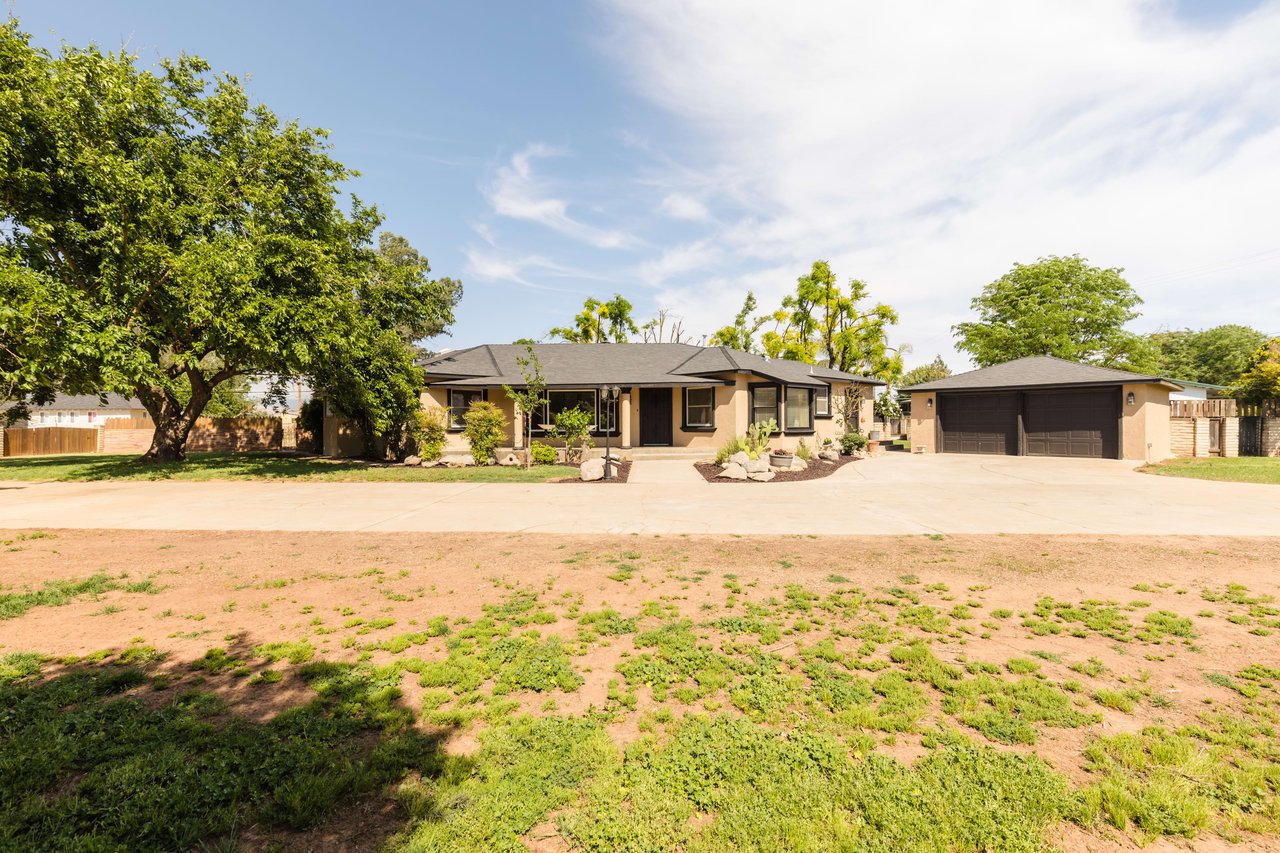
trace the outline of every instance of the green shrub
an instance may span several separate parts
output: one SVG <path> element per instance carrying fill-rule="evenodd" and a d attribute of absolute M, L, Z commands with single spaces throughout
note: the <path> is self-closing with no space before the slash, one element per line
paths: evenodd
<path fill-rule="evenodd" d="M 437 407 L 417 412 L 415 434 L 418 450 L 418 455 L 425 460 L 433 461 L 442 458 L 446 437 L 446 417 L 443 409 Z"/>
<path fill-rule="evenodd" d="M 575 407 L 557 413 L 554 418 L 553 436 L 562 439 L 565 444 L 567 461 L 572 465 L 581 462 L 586 450 L 593 445 L 589 434 L 595 414 L 582 407 Z"/>
<path fill-rule="evenodd" d="M 471 404 L 464 416 L 464 434 L 470 445 L 473 459 L 477 465 L 486 465 L 494 455 L 497 447 L 506 439 L 507 421 L 500 409 L 494 404 L 484 401 L 478 401 Z"/>
<path fill-rule="evenodd" d="M 804 439 L 800 439 L 794 454 L 806 462 L 810 461 L 812 455 L 812 451 L 807 444 Z"/>
<path fill-rule="evenodd" d="M 723 443 L 717 452 L 715 459 L 716 464 L 724 464 L 735 454 L 739 452 L 746 452 L 748 448 L 746 439 L 739 436 L 734 436 Z"/>
<path fill-rule="evenodd" d="M 535 464 L 555 464 L 557 460 L 557 451 L 551 446 L 542 442 L 534 441 L 531 446 L 532 459 Z"/>
<path fill-rule="evenodd" d="M 775 419 L 771 418 L 765 421 L 756 423 L 749 426 L 744 440 L 747 452 L 755 458 L 766 449 L 773 434 L 779 431 L 779 425 Z"/>
<path fill-rule="evenodd" d="M 863 434 L 856 432 L 851 432 L 843 435 L 841 439 L 841 449 L 843 454 L 850 455 L 856 450 L 864 450 L 867 444 L 867 439 Z"/>

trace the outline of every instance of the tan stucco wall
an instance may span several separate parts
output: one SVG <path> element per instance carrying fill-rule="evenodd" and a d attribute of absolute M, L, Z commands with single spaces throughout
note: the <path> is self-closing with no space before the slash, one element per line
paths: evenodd
<path fill-rule="evenodd" d="M 908 434 L 913 452 L 934 453 L 938 451 L 936 447 L 936 394 L 929 392 L 917 392 L 911 394 L 911 415 L 908 421 Z"/>
<path fill-rule="evenodd" d="M 1173 457 L 1169 405 L 1169 388 L 1151 384 L 1135 384 L 1122 386 L 1122 459 L 1134 461 L 1158 461 Z M 1129 393 L 1134 394 L 1134 402 L 1131 406 L 1127 401 Z"/>

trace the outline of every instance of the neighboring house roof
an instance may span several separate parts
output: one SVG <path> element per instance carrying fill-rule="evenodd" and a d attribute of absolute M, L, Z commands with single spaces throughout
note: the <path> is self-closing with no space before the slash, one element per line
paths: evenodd
<path fill-rule="evenodd" d="M 1180 379 L 1171 379 L 1170 381 L 1186 388 L 1199 388 L 1214 391 L 1226 391 L 1228 386 L 1213 384 L 1196 382 Z"/>
<path fill-rule="evenodd" d="M 772 359 L 724 347 L 703 347 L 681 343 L 589 344 L 554 343 L 532 345 L 547 384 L 552 387 L 593 387 L 606 384 L 629 386 L 695 386 L 729 373 L 749 373 L 787 384 L 824 388 L 832 381 L 884 385 L 879 380 L 785 359 Z M 526 355 L 525 345 L 483 345 L 437 355 L 422 362 L 428 384 L 459 386 L 522 385 L 524 376 L 516 359 Z"/>
<path fill-rule="evenodd" d="M 73 395 L 58 394 L 52 402 L 39 406 L 33 406 L 32 411 L 101 410 L 134 410 L 144 408 L 140 400 L 116 394 L 106 394 L 101 397 L 95 394 Z"/>
<path fill-rule="evenodd" d="M 1161 384 L 1176 390 L 1182 386 L 1161 377 L 1121 370 L 1077 363 L 1050 356 L 1030 356 L 901 389 L 908 392 L 988 390 L 1031 387 L 1087 386 L 1130 384 Z"/>

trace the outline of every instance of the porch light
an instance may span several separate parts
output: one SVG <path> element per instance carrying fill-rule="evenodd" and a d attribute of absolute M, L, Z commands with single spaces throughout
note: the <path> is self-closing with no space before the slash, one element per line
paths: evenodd
<path fill-rule="evenodd" d="M 613 419 L 610 418 L 610 405 L 616 406 L 616 402 L 620 396 L 621 390 L 618 385 L 611 386 L 601 386 L 598 390 L 605 407 L 604 420 L 606 444 L 604 462 L 604 480 L 612 479 L 611 438 Z"/>
<path fill-rule="evenodd" d="M 927 408 L 933 408 L 934 402 L 933 397 L 926 398 L 926 404 Z"/>
<path fill-rule="evenodd" d="M 1127 405 L 1132 406 L 1134 405 L 1136 400 L 1134 392 L 1127 392 L 1126 399 Z"/>

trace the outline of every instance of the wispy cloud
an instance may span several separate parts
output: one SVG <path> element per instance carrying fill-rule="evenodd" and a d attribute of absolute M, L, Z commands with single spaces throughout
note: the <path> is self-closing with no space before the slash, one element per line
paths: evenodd
<path fill-rule="evenodd" d="M 626 232 L 593 226 L 569 215 L 567 202 L 548 193 L 545 183 L 533 173 L 533 160 L 562 155 L 562 150 L 536 143 L 529 145 L 511 158 L 508 164 L 500 167 L 486 194 L 494 212 L 502 216 L 539 223 L 559 233 L 597 248 L 610 249 L 624 248 L 636 244 L 635 238 Z"/>
<path fill-rule="evenodd" d="M 674 192 L 667 195 L 659 205 L 659 210 L 666 215 L 677 219 L 697 221 L 707 221 L 710 217 L 709 211 L 705 204 L 692 196 L 682 193 Z"/>
<path fill-rule="evenodd" d="M 505 255 L 493 248 L 486 249 L 469 246 L 463 250 L 467 260 L 465 270 L 466 277 L 484 281 L 513 283 L 539 290 L 582 295 L 587 292 L 580 289 L 547 284 L 546 279 L 578 279 L 601 280 L 596 274 L 572 268 L 540 255 L 528 255 L 516 257 Z"/>

